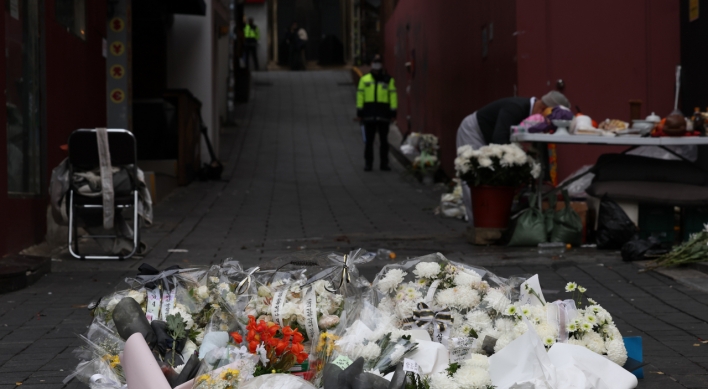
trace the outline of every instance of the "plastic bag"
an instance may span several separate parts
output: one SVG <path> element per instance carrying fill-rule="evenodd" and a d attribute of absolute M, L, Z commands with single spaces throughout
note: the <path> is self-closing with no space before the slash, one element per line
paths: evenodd
<path fill-rule="evenodd" d="M 463 201 L 463 190 L 461 184 L 461 180 L 457 179 L 453 179 L 456 183 L 454 190 L 450 193 L 442 194 L 441 196 L 440 213 L 447 217 L 467 220 L 467 215 L 466 208 Z"/>
<path fill-rule="evenodd" d="M 584 175 L 583 176 L 574 181 L 567 186 L 567 190 L 571 198 L 586 198 L 587 196 L 586 189 L 591 185 L 595 175 L 594 173 L 586 173 L 595 166 L 593 165 L 585 165 L 579 169 L 574 172 L 560 183 L 559 186 L 563 186 L 567 181 L 571 180 L 580 175 Z"/>
<path fill-rule="evenodd" d="M 627 262 L 645 260 L 645 254 L 650 250 L 657 248 L 661 246 L 661 242 L 659 242 L 657 238 L 653 237 L 649 237 L 649 239 L 638 239 L 629 241 L 624 244 L 621 249 L 622 260 Z"/>
<path fill-rule="evenodd" d="M 536 246 L 540 243 L 547 242 L 547 236 L 546 218 L 540 209 L 538 209 L 536 202 L 536 195 L 533 195 L 528 209 L 524 210 L 518 218 L 510 241 L 508 246 Z"/>
<path fill-rule="evenodd" d="M 553 229 L 550 235 L 550 242 L 560 242 L 570 244 L 577 246 L 581 245 L 583 228 L 582 221 L 580 217 L 571 206 L 569 198 L 568 192 L 564 190 L 563 193 L 565 204 L 565 208 L 555 212 L 554 215 Z"/>
<path fill-rule="evenodd" d="M 599 249 L 621 249 L 623 245 L 632 239 L 637 232 L 637 228 L 618 204 L 613 201 L 605 194 L 601 201 L 598 220 L 597 241 L 597 245 Z"/>

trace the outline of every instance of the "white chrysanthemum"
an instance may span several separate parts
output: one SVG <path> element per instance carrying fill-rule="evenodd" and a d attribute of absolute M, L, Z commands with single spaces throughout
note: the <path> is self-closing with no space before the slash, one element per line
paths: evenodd
<path fill-rule="evenodd" d="M 441 270 L 439 264 L 434 262 L 422 262 L 418 263 L 413 271 L 417 278 L 421 278 L 436 279 Z"/>
<path fill-rule="evenodd" d="M 464 154 L 473 152 L 473 149 L 471 145 L 463 145 L 457 149 L 457 154 L 460 155 L 464 155 Z"/>
<path fill-rule="evenodd" d="M 547 336 L 542 339 L 543 340 L 543 344 L 547 347 L 551 347 L 552 345 L 556 343 L 556 341 L 555 337 L 549 336 Z"/>
<path fill-rule="evenodd" d="M 528 331 L 528 327 L 526 323 L 522 321 L 519 321 L 514 327 L 513 332 L 516 338 L 524 334 Z"/>
<path fill-rule="evenodd" d="M 220 283 L 218 286 L 218 291 L 223 294 L 226 293 L 230 292 L 230 288 L 229 284 L 225 283 Z"/>
<path fill-rule="evenodd" d="M 264 285 L 262 285 L 258 287 L 258 291 L 257 292 L 259 297 L 272 297 L 272 294 L 271 289 Z"/>
<path fill-rule="evenodd" d="M 138 291 L 130 290 L 127 296 L 133 298 L 138 304 L 142 304 L 145 300 L 146 296 L 146 294 L 144 290 Z"/>
<path fill-rule="evenodd" d="M 565 291 L 568 292 L 572 292 L 576 290 L 577 288 L 577 283 L 573 282 L 568 282 L 565 287 Z"/>
<path fill-rule="evenodd" d="M 209 281 L 214 284 L 218 284 L 220 281 L 218 277 L 212 277 L 214 276 L 210 277 L 209 276 Z"/>
<path fill-rule="evenodd" d="M 472 309 L 478 306 L 481 300 L 478 292 L 470 287 L 462 286 L 452 288 L 446 289 L 438 292 L 435 297 L 438 305 L 445 307 L 449 307 L 461 309 Z"/>
<path fill-rule="evenodd" d="M 493 164 L 492 160 L 488 157 L 480 157 L 478 160 L 480 167 L 484 168 L 488 168 Z"/>
<path fill-rule="evenodd" d="M 552 326 L 547 323 L 541 323 L 543 324 L 536 325 L 535 328 L 536 331 L 541 338 L 549 337 L 556 338 L 558 334 L 557 329 L 553 326 Z"/>
<path fill-rule="evenodd" d="M 177 305 L 170 311 L 170 315 L 175 315 L 179 314 L 184 322 L 185 323 L 185 327 L 187 330 L 191 329 L 194 325 L 194 321 L 192 317 L 187 311 L 185 308 L 179 305 Z"/>
<path fill-rule="evenodd" d="M 196 294 L 200 299 L 205 300 L 209 297 L 209 290 L 207 286 L 205 285 L 203 285 L 196 289 Z"/>
<path fill-rule="evenodd" d="M 584 321 L 582 322 L 580 322 L 579 328 L 583 331 L 592 331 L 593 326 L 594 325 L 588 322 Z"/>
<path fill-rule="evenodd" d="M 381 351 L 380 347 L 374 342 L 370 342 L 362 348 L 360 356 L 367 360 L 373 360 L 379 357 L 381 352 Z"/>
<path fill-rule="evenodd" d="M 578 330 L 578 326 L 575 322 L 571 322 L 573 323 L 568 324 L 567 328 L 569 332 L 574 332 Z"/>
<path fill-rule="evenodd" d="M 384 293 L 389 293 L 397 288 L 403 281 L 407 273 L 399 269 L 390 269 L 387 273 L 378 283 L 378 289 Z"/>
<path fill-rule="evenodd" d="M 237 302 L 237 298 L 236 294 L 232 292 L 228 292 L 225 297 L 226 302 L 231 306 L 235 306 Z"/>
<path fill-rule="evenodd" d="M 462 367 L 455 373 L 454 377 L 456 381 L 461 383 L 463 388 L 472 388 L 476 389 L 478 388 L 482 389 L 492 385 L 492 381 L 488 371 L 489 370 L 476 367 Z"/>
<path fill-rule="evenodd" d="M 502 312 L 507 306 L 511 304 L 511 301 L 500 291 L 496 289 L 490 289 L 482 301 L 486 302 L 488 307 L 498 312 Z"/>
<path fill-rule="evenodd" d="M 598 320 L 596 316 L 590 313 L 586 313 L 584 316 L 585 321 L 593 325 L 593 326 L 597 326 L 598 324 Z"/>
<path fill-rule="evenodd" d="M 500 351 L 515 339 L 513 335 L 513 333 L 508 333 L 504 334 L 499 338 L 495 344 L 494 349 L 495 353 Z"/>
<path fill-rule="evenodd" d="M 581 293 L 585 293 L 587 289 L 585 287 L 579 286 L 578 287 L 578 291 Z"/>
<path fill-rule="evenodd" d="M 517 314 L 518 310 L 518 308 L 514 305 L 509 305 L 504 311 L 504 315 L 509 316 L 514 316 Z"/>
<path fill-rule="evenodd" d="M 394 342 L 398 341 L 403 336 L 408 336 L 412 335 L 410 331 L 397 328 L 390 328 L 389 326 L 388 330 L 390 330 L 390 339 L 393 343 Z"/>
<path fill-rule="evenodd" d="M 597 305 L 597 303 L 594 299 L 590 298 L 587 298 L 587 299 L 590 304 Z"/>
<path fill-rule="evenodd" d="M 397 302 L 394 309 L 397 317 L 401 319 L 405 319 L 413 316 L 413 311 L 417 309 L 417 305 L 414 301 L 402 300 L 404 301 Z"/>
<path fill-rule="evenodd" d="M 585 347 L 585 342 L 581 339 L 569 338 L 566 343 L 568 344 Z"/>
<path fill-rule="evenodd" d="M 512 333 L 516 324 L 513 320 L 505 318 L 498 318 L 495 322 L 495 328 L 502 333 Z"/>
<path fill-rule="evenodd" d="M 584 335 L 583 338 L 586 347 L 590 350 L 601 355 L 606 353 L 605 343 L 602 337 L 598 334 L 594 332 L 589 332 Z"/>
<path fill-rule="evenodd" d="M 489 365 L 489 360 L 486 355 L 478 354 L 469 354 L 467 359 L 462 362 L 462 366 L 467 367 L 474 367 L 484 369 L 488 369 Z"/>
<path fill-rule="evenodd" d="M 456 380 L 449 376 L 445 371 L 441 373 L 437 373 L 430 376 L 430 389 L 463 389 L 462 385 L 457 383 Z"/>
<path fill-rule="evenodd" d="M 454 284 L 458 286 L 463 286 L 474 287 L 480 283 L 482 279 L 479 275 L 469 270 L 464 270 L 457 273 L 454 278 Z"/>
<path fill-rule="evenodd" d="M 324 295 L 333 294 L 327 290 L 327 288 L 331 290 L 333 289 L 331 282 L 330 282 L 326 280 L 318 280 L 313 283 L 313 288 L 316 294 L 319 295 Z"/>
<path fill-rule="evenodd" d="M 488 328 L 492 325 L 492 320 L 488 314 L 480 310 L 476 310 L 467 314 L 466 320 L 469 325 L 478 333 Z"/>
<path fill-rule="evenodd" d="M 605 343 L 608 358 L 620 366 L 624 366 L 626 362 L 627 358 L 627 352 L 623 340 L 620 338 L 616 338 Z"/>

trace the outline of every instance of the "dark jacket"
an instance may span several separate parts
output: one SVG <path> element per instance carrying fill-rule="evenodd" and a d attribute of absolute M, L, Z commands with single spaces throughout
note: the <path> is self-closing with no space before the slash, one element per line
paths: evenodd
<path fill-rule="evenodd" d="M 531 106 L 531 98 L 511 97 L 495 101 L 480 109 L 476 113 L 477 119 L 486 144 L 507 144 L 510 140 L 510 127 L 519 124 L 525 119 L 530 116 Z"/>

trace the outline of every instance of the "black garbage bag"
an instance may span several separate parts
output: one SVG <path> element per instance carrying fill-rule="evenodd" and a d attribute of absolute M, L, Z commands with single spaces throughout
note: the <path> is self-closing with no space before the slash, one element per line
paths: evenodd
<path fill-rule="evenodd" d="M 633 239 L 637 232 L 637 228 L 618 204 L 605 195 L 601 200 L 596 241 L 598 249 L 612 249 L 616 250 L 621 249 L 623 245 Z"/>
<path fill-rule="evenodd" d="M 655 236 L 651 236 L 647 239 L 635 239 L 625 243 L 622 247 L 621 253 L 623 261 L 629 262 L 633 261 L 648 260 L 655 259 L 659 256 L 664 254 L 670 251 L 670 246 L 660 242 Z"/>

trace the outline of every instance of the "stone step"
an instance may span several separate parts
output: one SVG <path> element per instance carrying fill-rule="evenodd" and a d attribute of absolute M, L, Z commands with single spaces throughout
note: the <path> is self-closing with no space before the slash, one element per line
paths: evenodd
<path fill-rule="evenodd" d="M 51 258 L 46 257 L 30 256 L 17 254 L 13 254 L 0 258 L 0 294 L 19 290 L 33 284 L 46 274 L 51 272 Z"/>

